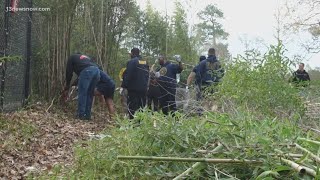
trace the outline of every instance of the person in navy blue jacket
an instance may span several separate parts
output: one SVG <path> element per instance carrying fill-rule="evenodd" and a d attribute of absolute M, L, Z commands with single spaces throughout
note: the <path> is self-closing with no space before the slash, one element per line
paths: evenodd
<path fill-rule="evenodd" d="M 167 115 L 171 112 L 175 112 L 176 110 L 176 104 L 175 99 L 177 83 L 176 79 L 176 75 L 181 73 L 183 69 L 183 67 L 181 61 L 181 57 L 178 55 L 176 55 L 175 58 L 178 63 L 179 64 L 174 64 L 169 61 L 168 62 L 164 56 L 160 56 L 158 60 L 161 67 L 160 71 L 158 73 L 158 78 L 157 80 L 159 84 L 161 94 L 159 99 L 160 103 L 160 109 L 161 107 L 163 113 Z"/>
<path fill-rule="evenodd" d="M 88 56 L 81 54 L 77 53 L 70 56 L 67 63 L 66 74 L 66 83 L 63 94 L 65 97 L 70 87 L 70 83 L 74 72 L 78 75 L 79 80 L 78 85 L 78 108 L 77 117 L 83 120 L 90 120 L 91 118 L 91 110 L 93 99 L 94 91 L 95 87 L 98 82 L 100 78 L 100 73 L 98 67 Z"/>
<path fill-rule="evenodd" d="M 141 58 L 140 54 L 140 50 L 137 48 L 133 48 L 131 51 L 131 59 L 127 64 L 126 71 L 125 71 L 123 80 L 122 87 L 123 88 L 127 89 L 128 93 L 128 99 L 127 101 L 130 120 L 134 118 L 134 113 L 140 108 L 144 108 L 144 107 L 146 103 L 146 95 L 148 87 L 149 75 L 149 67 L 146 61 Z"/>
<path fill-rule="evenodd" d="M 188 93 L 189 87 L 194 79 L 196 78 L 197 69 L 199 68 L 200 63 L 204 60 L 206 60 L 206 56 L 200 56 L 199 61 L 199 63 L 194 67 L 192 71 L 189 75 L 187 79 L 187 83 L 186 90 Z M 200 79 L 196 79 L 195 82 L 196 87 L 197 91 L 196 96 L 198 101 L 200 98 L 200 87 L 201 83 Z"/>
<path fill-rule="evenodd" d="M 199 65 L 197 69 L 196 78 L 199 83 L 200 81 L 201 91 L 212 85 L 217 85 L 220 81 L 221 83 L 222 78 L 224 75 L 224 70 L 221 65 L 220 60 L 219 62 L 215 54 L 215 50 L 214 48 L 210 48 L 208 51 L 208 55 L 207 59 L 202 61 Z"/>

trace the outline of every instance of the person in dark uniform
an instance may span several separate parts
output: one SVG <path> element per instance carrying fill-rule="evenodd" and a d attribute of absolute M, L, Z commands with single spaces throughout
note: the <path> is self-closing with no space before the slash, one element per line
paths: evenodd
<path fill-rule="evenodd" d="M 115 83 L 113 79 L 104 72 L 100 70 L 100 80 L 97 84 L 96 87 L 95 95 L 98 96 L 103 96 L 105 102 L 107 106 L 109 112 L 110 118 L 111 120 L 114 116 L 115 112 L 113 99 L 115 90 Z"/>
<path fill-rule="evenodd" d="M 201 83 L 199 79 L 196 79 L 196 76 L 197 70 L 199 67 L 199 65 L 203 60 L 206 60 L 206 57 L 204 56 L 200 56 L 199 60 L 199 64 L 195 66 L 192 71 L 189 75 L 187 81 L 186 91 L 188 92 L 189 88 L 189 87 L 194 79 L 195 79 L 195 83 L 197 91 L 196 92 L 196 96 L 197 100 L 200 100 L 201 95 L 200 92 L 200 85 Z"/>
<path fill-rule="evenodd" d="M 160 110 L 159 109 L 159 98 L 161 94 L 160 92 L 160 88 L 157 81 L 156 80 L 155 75 L 152 73 L 150 73 L 150 78 L 149 87 L 147 95 L 148 106 L 151 110 L 156 111 Z M 153 105 L 153 110 L 152 107 L 152 103 Z"/>
<path fill-rule="evenodd" d="M 299 69 L 293 73 L 292 82 L 297 86 L 307 87 L 310 83 L 310 78 L 309 74 L 305 71 L 304 67 L 304 63 L 300 63 L 299 65 Z"/>
<path fill-rule="evenodd" d="M 149 67 L 146 61 L 141 58 L 140 54 L 140 50 L 137 48 L 133 48 L 131 51 L 131 59 L 127 64 L 126 70 L 124 76 L 122 87 L 123 88 L 127 89 L 128 93 L 128 97 L 127 101 L 129 114 L 129 118 L 133 120 L 135 112 L 140 108 L 143 108 L 146 104 L 146 95 L 148 86 L 149 76 Z"/>
<path fill-rule="evenodd" d="M 158 81 L 160 88 L 160 92 L 161 94 L 159 99 L 160 101 L 160 106 L 164 114 L 167 115 L 171 112 L 175 112 L 176 110 L 176 104 L 175 100 L 176 90 L 177 86 L 176 75 L 181 73 L 183 69 L 183 67 L 181 61 L 181 57 L 178 55 L 176 55 L 175 58 L 178 63 L 179 64 L 174 64 L 169 61 L 168 62 L 164 56 L 160 56 L 159 59 L 159 63 L 161 67 L 160 71 L 156 73 L 156 77 L 158 77 L 157 81 Z"/>
<path fill-rule="evenodd" d="M 224 70 L 221 65 L 220 60 L 219 62 L 216 56 L 214 48 L 210 48 L 208 51 L 208 56 L 206 60 L 201 61 L 196 71 L 197 71 L 196 76 L 196 81 L 200 82 L 200 91 L 202 95 L 200 96 L 203 96 L 203 92 L 204 92 L 206 88 L 212 85 L 218 85 L 219 82 L 221 82 L 222 78 L 224 75 Z"/>
<path fill-rule="evenodd" d="M 66 96 L 70 87 L 70 83 L 74 72 L 77 74 L 79 79 L 78 84 L 78 104 L 77 117 L 83 120 L 91 120 L 91 110 L 93 99 L 94 91 L 97 84 L 100 78 L 100 73 L 98 67 L 87 55 L 79 54 L 74 54 L 70 56 L 67 63 L 66 72 L 66 84 L 64 90 L 63 95 Z"/>

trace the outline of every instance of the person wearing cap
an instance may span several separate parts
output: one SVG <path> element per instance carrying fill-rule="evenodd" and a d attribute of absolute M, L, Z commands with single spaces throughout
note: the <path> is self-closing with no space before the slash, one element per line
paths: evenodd
<path fill-rule="evenodd" d="M 159 84 L 160 88 L 160 92 L 161 94 L 159 99 L 160 103 L 160 107 L 165 115 L 168 115 L 170 111 L 171 112 L 175 112 L 176 110 L 176 104 L 175 100 L 176 90 L 177 86 L 176 75 L 181 73 L 183 70 L 183 68 L 180 55 L 175 55 L 174 57 L 178 63 L 179 64 L 174 64 L 169 61 L 166 60 L 165 56 L 160 56 L 158 60 L 161 67 L 160 71 L 156 73 L 157 80 Z"/>
<path fill-rule="evenodd" d="M 100 73 L 98 67 L 88 56 L 81 54 L 77 53 L 70 56 L 67 62 L 66 73 L 66 84 L 64 88 L 63 95 L 66 98 L 70 87 L 70 83 L 74 72 L 78 75 L 78 103 L 77 118 L 84 120 L 91 120 L 91 111 L 93 100 L 94 91 L 97 84 L 100 78 Z"/>
<path fill-rule="evenodd" d="M 214 48 L 210 48 L 208 51 L 208 56 L 205 60 L 201 61 L 196 70 L 196 78 L 200 86 L 200 92 L 202 92 L 208 87 L 212 85 L 216 85 L 221 81 L 223 76 L 224 76 L 224 70 L 221 65 L 220 60 L 219 62 L 216 56 L 215 50 Z"/>
<path fill-rule="evenodd" d="M 128 93 L 127 103 L 128 105 L 129 118 L 132 119 L 134 118 L 134 115 L 137 110 L 144 107 L 146 104 L 146 95 L 148 87 L 149 75 L 149 67 L 146 61 L 141 58 L 140 54 L 140 50 L 137 48 L 133 48 L 130 55 L 131 57 L 127 64 L 126 69 L 123 80 L 122 87 L 123 88 L 127 89 Z"/>
<path fill-rule="evenodd" d="M 189 87 L 194 79 L 196 78 L 197 69 L 199 68 L 199 65 L 202 61 L 206 59 L 206 56 L 200 56 L 199 60 L 199 64 L 195 66 L 192 71 L 189 75 L 187 79 L 187 83 L 186 90 L 188 93 Z M 198 79 L 196 79 L 195 84 L 197 88 L 197 89 L 201 88 L 199 87 L 200 85 L 200 80 Z M 199 90 L 197 90 L 197 101 L 200 97 L 200 95 Z"/>

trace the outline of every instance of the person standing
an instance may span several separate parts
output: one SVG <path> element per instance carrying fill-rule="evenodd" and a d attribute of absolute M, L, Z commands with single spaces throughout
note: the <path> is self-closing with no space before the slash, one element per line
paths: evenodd
<path fill-rule="evenodd" d="M 203 96 L 203 91 L 212 85 L 218 85 L 224 75 L 224 70 L 221 65 L 220 60 L 219 62 L 216 56 L 215 50 L 214 48 L 210 48 L 208 51 L 208 56 L 206 60 L 201 61 L 197 69 L 196 78 L 200 83 L 200 88 L 201 96 Z"/>
<path fill-rule="evenodd" d="M 300 63 L 299 66 L 298 70 L 293 73 L 292 82 L 297 86 L 307 87 L 310 83 L 310 78 L 309 74 L 305 71 L 304 66 L 305 66 L 304 63 Z"/>
<path fill-rule="evenodd" d="M 168 62 L 164 56 L 160 56 L 158 60 L 161 67 L 160 71 L 157 74 L 158 79 L 156 80 L 159 82 L 160 90 L 161 95 L 159 99 L 160 101 L 160 106 L 164 114 L 167 115 L 171 112 L 175 112 L 177 110 L 176 107 L 175 97 L 176 93 L 177 83 L 176 79 L 176 75 L 181 73 L 183 70 L 183 68 L 180 55 L 176 55 L 175 58 L 178 63 L 179 64 L 174 64 L 169 61 Z"/>
<path fill-rule="evenodd" d="M 195 66 L 192 71 L 189 75 L 187 79 L 187 84 L 186 89 L 187 93 L 189 91 L 189 87 L 194 79 L 195 79 L 196 91 L 196 96 L 197 100 L 199 100 L 201 96 L 200 93 L 200 87 L 201 81 L 200 79 L 196 79 L 196 76 L 197 70 L 199 67 L 199 65 L 203 60 L 206 60 L 206 57 L 204 56 L 200 56 L 199 60 L 199 64 Z"/>
<path fill-rule="evenodd" d="M 159 106 L 160 88 L 157 81 L 156 82 L 156 78 L 154 74 L 154 73 L 151 72 L 150 74 L 149 89 L 148 87 L 147 98 L 149 110 L 150 109 L 154 111 L 158 111 L 159 110 Z M 153 105 L 153 110 L 152 107 L 152 103 Z"/>
<path fill-rule="evenodd" d="M 126 88 L 128 92 L 127 105 L 128 103 L 129 118 L 133 120 L 135 112 L 140 108 L 143 108 L 146 104 L 146 95 L 148 87 L 149 75 L 149 67 L 146 61 L 141 58 L 140 54 L 140 50 L 137 48 L 133 48 L 131 51 L 131 60 L 127 63 L 126 70 L 124 74 L 124 80 L 123 78 L 122 88 Z"/>
<path fill-rule="evenodd" d="M 98 67 L 88 56 L 78 53 L 70 56 L 67 62 L 66 73 L 66 84 L 64 90 L 63 95 L 67 95 L 70 87 L 70 83 L 73 75 L 73 72 L 77 74 L 79 79 L 78 84 L 78 103 L 77 118 L 84 120 L 91 120 L 91 111 L 93 99 L 94 91 L 97 84 L 100 78 L 100 73 Z"/>

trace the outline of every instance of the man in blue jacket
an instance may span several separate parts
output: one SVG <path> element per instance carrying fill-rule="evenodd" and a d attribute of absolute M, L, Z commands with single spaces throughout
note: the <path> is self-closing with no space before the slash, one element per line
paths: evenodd
<path fill-rule="evenodd" d="M 161 65 L 161 68 L 157 76 L 159 77 L 157 81 L 158 81 L 160 88 L 161 95 L 159 99 L 160 101 L 160 106 L 164 114 L 167 115 L 171 112 L 175 112 L 176 110 L 176 104 L 175 99 L 177 83 L 176 79 L 176 75 L 181 73 L 183 69 L 183 68 L 180 55 L 176 55 L 175 58 L 178 63 L 179 64 L 174 64 L 166 60 L 165 56 L 160 56 L 158 60 L 159 60 L 159 64 Z"/>
<path fill-rule="evenodd" d="M 146 61 L 141 58 L 140 54 L 140 50 L 137 48 L 133 48 L 131 51 L 131 59 L 127 64 L 126 71 L 125 71 L 123 80 L 122 87 L 123 88 L 127 89 L 128 93 L 128 99 L 127 101 L 130 120 L 134 118 L 134 114 L 139 108 L 143 108 L 145 106 L 146 102 L 146 95 L 148 86 L 149 76 L 149 67 Z"/>
<path fill-rule="evenodd" d="M 207 59 L 202 61 L 199 65 L 197 69 L 196 78 L 200 83 L 201 91 L 205 90 L 208 87 L 212 85 L 217 85 L 221 80 L 224 75 L 224 70 L 222 67 L 220 62 L 216 57 L 214 48 L 210 48 L 208 51 L 208 55 Z"/>
<path fill-rule="evenodd" d="M 70 87 L 70 83 L 74 72 L 78 75 L 79 80 L 78 85 L 78 106 L 77 117 L 83 120 L 90 120 L 91 118 L 91 110 L 93 99 L 93 98 L 95 87 L 98 82 L 100 78 L 100 73 L 98 67 L 88 56 L 81 54 L 77 53 L 70 56 L 67 63 L 66 74 L 66 84 L 64 89 L 63 96 L 67 94 Z"/>
<path fill-rule="evenodd" d="M 197 68 L 198 70 L 200 63 L 204 60 L 206 60 L 206 57 L 204 56 L 200 56 L 199 60 L 199 64 L 194 67 L 192 71 L 189 75 L 187 79 L 187 83 L 186 90 L 188 93 L 189 87 L 194 79 L 195 79 L 195 83 L 197 91 L 196 92 L 196 97 L 198 101 L 200 98 L 200 89 L 201 81 L 198 77 L 198 79 L 196 79 Z"/>

